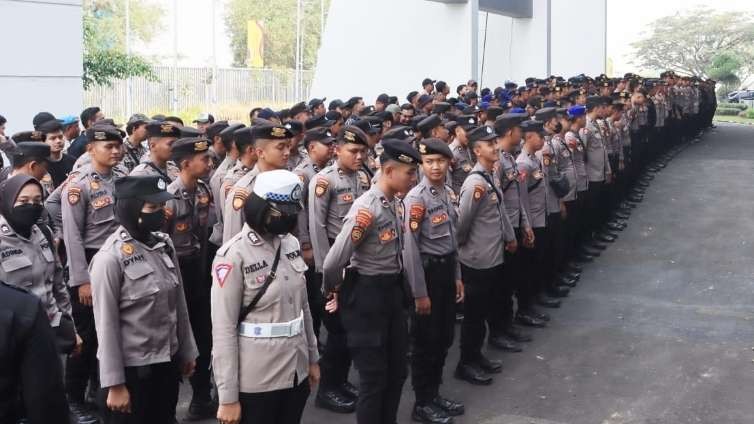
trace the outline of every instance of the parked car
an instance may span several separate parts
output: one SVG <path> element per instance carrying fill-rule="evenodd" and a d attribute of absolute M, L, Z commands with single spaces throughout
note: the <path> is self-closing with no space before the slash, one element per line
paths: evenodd
<path fill-rule="evenodd" d="M 728 102 L 735 103 L 745 100 L 754 100 L 754 90 L 750 90 L 745 90 L 733 91 L 727 94 Z"/>

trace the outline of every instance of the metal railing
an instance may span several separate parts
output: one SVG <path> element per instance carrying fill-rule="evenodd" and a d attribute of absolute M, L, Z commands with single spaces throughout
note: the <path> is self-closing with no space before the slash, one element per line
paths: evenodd
<path fill-rule="evenodd" d="M 290 105 L 307 99 L 313 77 L 314 71 L 302 71 L 302 82 L 299 94 L 296 86 L 295 69 L 267 69 L 219 68 L 215 77 L 212 67 L 186 67 L 154 66 L 153 70 L 157 77 L 156 82 L 141 78 L 130 79 L 131 105 L 127 104 L 128 81 L 124 80 L 115 81 L 111 86 L 96 86 L 84 93 L 85 106 L 96 105 L 102 108 L 108 116 L 119 117 L 126 117 L 131 113 L 169 113 L 194 108 L 205 110 L 211 110 L 219 105 Z M 173 78 L 177 79 L 177 93 L 173 92 Z"/>

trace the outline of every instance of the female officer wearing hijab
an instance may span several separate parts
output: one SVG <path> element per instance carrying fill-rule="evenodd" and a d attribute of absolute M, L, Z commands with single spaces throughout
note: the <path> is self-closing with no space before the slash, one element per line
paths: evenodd
<path fill-rule="evenodd" d="M 167 183 L 161 176 L 129 176 L 115 181 L 115 213 L 121 225 L 107 239 L 90 264 L 89 271 L 93 282 L 93 308 L 99 343 L 98 352 L 101 386 L 100 400 L 105 423 L 174 423 L 180 376 L 192 374 L 198 352 L 191 330 L 181 278 L 173 245 L 168 235 L 158 232 L 164 222 L 164 203 L 173 196 L 166 191 Z"/>
<path fill-rule="evenodd" d="M 31 176 L 21 174 L 12 177 L 0 184 L 0 259 L 0 281 L 23 288 L 40 298 L 55 333 L 58 350 L 61 355 L 69 354 L 80 341 L 75 332 L 72 316 L 72 309 L 69 295 L 62 278 L 62 267 L 53 252 L 50 242 L 37 224 L 43 210 L 43 192 L 41 184 Z"/>
<path fill-rule="evenodd" d="M 317 344 L 312 325 L 304 274 L 307 268 L 302 256 L 298 240 L 290 232 L 295 228 L 301 207 L 301 181 L 295 174 L 284 169 L 259 173 L 251 195 L 244 205 L 245 224 L 242 229 L 219 249 L 213 264 L 211 298 L 213 337 L 213 367 L 220 405 L 217 416 L 221 424 L 253 423 L 278 424 L 299 423 L 312 384 L 318 384 L 319 373 Z"/>

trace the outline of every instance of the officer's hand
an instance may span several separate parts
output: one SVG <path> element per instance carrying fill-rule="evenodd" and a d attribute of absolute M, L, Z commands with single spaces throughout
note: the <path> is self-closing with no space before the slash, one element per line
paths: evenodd
<path fill-rule="evenodd" d="M 328 298 L 328 300 L 326 304 L 325 305 L 325 310 L 329 313 L 334 313 L 338 310 L 337 293 L 333 292 L 332 292 Z"/>
<path fill-rule="evenodd" d="M 217 417 L 220 424 L 236 424 L 240 423 L 241 415 L 241 407 L 240 402 L 233 402 L 235 403 L 224 404 L 220 404 L 218 408 Z"/>
<path fill-rule="evenodd" d="M 82 338 L 76 333 L 75 335 L 76 343 L 74 348 L 70 355 L 73 357 L 75 357 L 81 354 L 82 350 L 83 342 Z"/>
<path fill-rule="evenodd" d="M 624 171 L 625 169 L 625 163 L 622 159 L 620 162 L 619 160 L 619 171 Z"/>
<path fill-rule="evenodd" d="M 319 384 L 320 378 L 320 368 L 318 363 L 314 363 L 309 365 L 309 373 L 308 377 L 310 386 L 315 386 Z"/>
<path fill-rule="evenodd" d="M 456 303 L 462 303 L 465 297 L 464 285 L 462 281 L 463 280 L 456 280 L 455 285 L 456 283 Z"/>
<path fill-rule="evenodd" d="M 431 311 L 431 302 L 429 296 L 420 297 L 415 299 L 415 310 L 418 315 L 429 315 Z"/>
<path fill-rule="evenodd" d="M 534 246 L 535 237 L 532 229 L 528 227 L 524 230 L 525 234 L 523 242 L 524 246 L 528 248 L 533 248 Z"/>
<path fill-rule="evenodd" d="M 515 253 L 517 250 L 518 244 L 516 240 L 515 239 L 508 242 L 506 242 L 505 249 L 510 253 Z"/>
<path fill-rule="evenodd" d="M 313 264 L 314 263 L 313 258 L 313 250 L 311 246 L 306 247 L 302 248 L 302 256 L 305 262 L 309 265 Z"/>
<path fill-rule="evenodd" d="M 612 182 L 612 173 L 608 173 L 606 174 L 605 183 L 607 184 L 611 184 Z"/>
<path fill-rule="evenodd" d="M 566 220 L 567 218 L 567 209 L 564 202 L 560 201 L 562 202 L 559 202 L 560 209 L 560 213 L 562 220 Z"/>
<path fill-rule="evenodd" d="M 130 395 L 124 383 L 109 388 L 106 403 L 108 408 L 113 411 L 123 413 L 130 414 L 131 412 Z"/>
<path fill-rule="evenodd" d="M 91 286 L 90 282 L 82 285 L 81 284 L 78 288 L 79 302 L 83 305 L 88 306 L 92 306 L 92 295 Z"/>
<path fill-rule="evenodd" d="M 196 362 L 193 360 L 183 363 L 182 366 L 181 371 L 183 376 L 186 377 L 190 377 L 194 373 L 196 365 Z"/>

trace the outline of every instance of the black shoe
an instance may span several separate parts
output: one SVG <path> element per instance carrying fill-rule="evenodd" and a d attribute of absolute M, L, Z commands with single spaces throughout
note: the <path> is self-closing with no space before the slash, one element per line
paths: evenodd
<path fill-rule="evenodd" d="M 438 406 L 431 402 L 423 405 L 415 404 L 412 413 L 412 420 L 423 423 L 436 424 L 448 424 L 453 423 L 453 418 L 451 417 L 443 410 Z"/>
<path fill-rule="evenodd" d="M 217 416 L 218 403 L 210 398 L 204 399 L 199 399 L 195 397 L 190 402 L 186 418 L 186 420 L 193 421 L 208 419 L 213 419 Z"/>
<path fill-rule="evenodd" d="M 555 286 L 557 287 L 552 287 L 548 289 L 547 290 L 547 294 L 549 297 L 558 298 L 562 298 L 567 297 L 570 292 L 571 291 L 567 288 L 562 286 Z"/>
<path fill-rule="evenodd" d="M 549 322 L 552 318 L 547 314 L 543 312 L 537 311 L 537 310 L 533 308 L 529 308 L 528 307 L 527 312 L 529 315 L 534 317 L 545 322 Z"/>
<path fill-rule="evenodd" d="M 604 228 L 600 233 L 600 234 L 615 238 L 616 239 L 617 239 L 619 235 L 618 232 L 613 231 L 608 228 Z"/>
<path fill-rule="evenodd" d="M 549 308 L 553 309 L 560 308 L 562 302 L 561 301 L 557 299 L 553 299 L 545 296 L 539 296 L 536 301 L 537 304 L 543 307 Z"/>
<path fill-rule="evenodd" d="M 597 248 L 598 247 L 587 246 L 583 246 L 581 250 L 582 253 L 589 255 L 593 257 L 598 257 L 600 256 L 603 249 Z"/>
<path fill-rule="evenodd" d="M 607 244 L 603 242 L 599 241 L 595 236 L 586 246 L 585 244 L 585 248 L 589 248 L 599 250 L 597 251 L 602 251 L 606 249 L 607 248 Z"/>
<path fill-rule="evenodd" d="M 355 411 L 356 407 L 356 400 L 346 396 L 338 390 L 328 390 L 320 388 L 315 399 L 315 406 L 327 410 L 338 413 L 351 413 Z"/>
<path fill-rule="evenodd" d="M 458 313 L 458 311 L 455 315 L 455 321 L 456 323 L 460 323 L 462 322 L 464 318 L 464 314 L 462 313 Z"/>
<path fill-rule="evenodd" d="M 564 276 L 561 276 L 556 278 L 556 284 L 567 287 L 568 288 L 572 288 L 576 286 L 577 284 L 577 280 L 575 279 L 568 278 Z"/>
<path fill-rule="evenodd" d="M 622 231 L 626 228 L 625 227 L 613 222 L 609 222 L 605 225 L 608 230 L 615 231 Z"/>
<path fill-rule="evenodd" d="M 567 278 L 572 280 L 577 281 L 580 279 L 581 273 L 573 271 L 565 271 L 563 274 L 563 276 Z"/>
<path fill-rule="evenodd" d="M 519 311 L 516 316 L 516 322 L 522 325 L 530 327 L 539 328 L 544 328 L 547 324 L 543 321 L 531 315 L 525 311 Z"/>
<path fill-rule="evenodd" d="M 621 207 L 633 209 L 637 207 L 638 206 L 636 203 L 626 200 L 621 203 Z"/>
<path fill-rule="evenodd" d="M 490 335 L 488 342 L 490 346 L 494 348 L 502 351 L 509 352 L 513 353 L 522 352 L 523 348 L 514 341 L 510 339 L 503 335 Z"/>
<path fill-rule="evenodd" d="M 465 414 L 465 408 L 463 404 L 459 402 L 448 399 L 438 395 L 431 401 L 436 405 L 446 412 L 449 416 L 457 416 Z"/>
<path fill-rule="evenodd" d="M 617 211 L 613 213 L 613 215 L 614 217 L 626 220 L 630 218 L 630 213 L 626 213 L 618 211 Z"/>
<path fill-rule="evenodd" d="M 86 406 L 86 405 L 79 403 L 69 403 L 70 417 L 70 422 L 73 424 L 99 424 L 100 422 L 99 418 L 92 414 Z"/>
<path fill-rule="evenodd" d="M 455 378 L 462 380 L 474 385 L 491 385 L 493 378 L 483 370 L 477 364 L 467 363 L 459 363 L 457 366 L 454 374 Z"/>
<path fill-rule="evenodd" d="M 358 388 L 348 381 L 347 380 L 341 385 L 340 390 L 341 392 L 348 397 L 353 398 L 351 399 L 357 400 L 359 396 L 359 393 Z"/>
<path fill-rule="evenodd" d="M 583 272 L 583 267 L 580 265 L 573 263 L 569 263 L 567 266 L 567 268 L 570 272 L 579 273 Z"/>
<path fill-rule="evenodd" d="M 578 263 L 582 264 L 592 262 L 594 261 L 595 256 L 590 254 L 586 252 L 582 252 L 576 256 L 575 260 Z"/>
<path fill-rule="evenodd" d="M 627 197 L 630 201 L 634 202 L 639 203 L 643 201 L 643 196 L 634 194 L 632 194 Z"/>
<path fill-rule="evenodd" d="M 599 233 L 595 235 L 595 239 L 603 242 L 610 243 L 614 242 L 617 238 L 617 237 L 611 235 L 603 232 L 604 233 Z"/>
<path fill-rule="evenodd" d="M 530 334 L 527 333 L 512 325 L 508 326 L 510 327 L 505 328 L 502 332 L 506 337 L 517 342 L 531 342 L 532 338 Z"/>
<path fill-rule="evenodd" d="M 500 373 L 502 370 L 502 361 L 489 359 L 483 355 L 481 355 L 477 362 L 480 368 L 485 372 L 489 374 Z"/>

